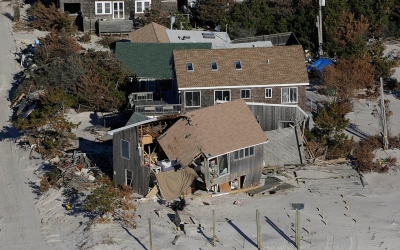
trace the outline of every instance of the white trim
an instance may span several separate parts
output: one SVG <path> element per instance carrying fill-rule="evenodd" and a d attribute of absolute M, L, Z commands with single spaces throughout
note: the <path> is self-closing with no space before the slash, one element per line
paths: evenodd
<path fill-rule="evenodd" d="M 157 118 L 153 118 L 143 121 L 137 123 L 131 124 L 127 126 L 122 127 L 114 130 L 108 131 L 108 133 L 106 134 L 113 135 L 115 133 L 131 128 L 141 125 L 155 121 L 157 121 Z"/>
<path fill-rule="evenodd" d="M 194 66 L 192 62 L 187 62 L 186 65 L 187 72 L 194 72 Z M 190 64 L 192 68 L 192 70 L 189 70 L 189 68 L 188 64 Z"/>
<path fill-rule="evenodd" d="M 121 156 L 122 159 L 130 160 L 130 141 L 124 140 L 125 139 L 120 139 Z M 128 157 L 124 157 L 123 155 L 122 142 L 126 142 L 128 145 Z"/>
<path fill-rule="evenodd" d="M 231 151 L 226 152 L 219 155 L 213 156 L 215 155 L 211 155 L 208 159 L 206 155 L 207 155 L 207 153 L 203 153 L 203 156 L 208 160 L 212 158 L 218 157 L 222 155 L 229 154 L 238 150 L 254 146 L 254 147 L 260 145 L 264 144 L 269 143 L 269 142 L 268 138 L 265 142 L 260 143 L 248 146 L 241 148 L 236 149 Z"/>
<path fill-rule="evenodd" d="M 289 86 L 285 87 L 281 88 L 281 103 L 290 104 L 297 104 L 298 102 L 298 88 L 296 87 Z M 283 94 L 282 96 L 283 90 L 285 88 L 289 89 L 288 90 L 288 95 L 290 100 L 290 89 L 296 89 L 296 102 L 283 102 Z"/>
<path fill-rule="evenodd" d="M 271 99 L 273 95 L 272 94 L 272 88 L 265 88 L 265 92 L 264 92 L 266 100 L 267 99 Z M 267 90 L 270 90 L 271 92 L 271 94 L 268 98 L 266 94 L 267 94 Z"/>
<path fill-rule="evenodd" d="M 263 88 L 278 87 L 283 87 L 302 86 L 307 86 L 310 84 L 308 83 L 291 83 L 289 84 L 274 84 L 256 85 L 251 85 L 233 86 L 221 86 L 203 87 L 190 87 L 180 88 L 178 87 L 179 90 L 193 90 L 212 89 L 217 89 L 215 88 L 222 89 L 226 89 L 245 88 L 255 88 L 259 87 Z"/>
<path fill-rule="evenodd" d="M 149 4 L 148 10 L 149 9 L 151 8 L 151 2 L 150 0 L 146 0 L 144 1 L 135 1 L 135 13 L 137 14 L 144 13 L 146 9 L 145 7 L 145 3 L 148 2 Z M 138 3 L 140 2 L 142 6 L 141 5 L 142 10 L 143 11 L 139 12 L 137 10 L 137 3 Z"/>
<path fill-rule="evenodd" d="M 212 61 L 211 63 L 210 61 L 210 67 L 213 72 L 217 72 L 218 70 L 218 63 L 216 61 Z M 216 69 L 213 69 L 213 63 L 215 63 Z"/>
<path fill-rule="evenodd" d="M 231 99 L 231 90 L 221 90 L 217 89 L 219 90 L 214 90 L 214 105 L 219 101 L 231 101 L 232 97 Z M 218 91 L 223 91 L 221 92 L 228 91 L 229 93 L 229 100 L 216 100 L 215 93 Z"/>
<path fill-rule="evenodd" d="M 113 19 L 124 19 L 125 15 L 124 17 L 124 1 L 113 1 L 112 4 L 112 11 Z M 122 3 L 122 16 L 119 16 L 120 12 L 119 4 Z M 114 4 L 117 4 L 117 9 L 114 8 Z M 118 17 L 115 16 L 115 11 L 117 11 L 117 13 Z"/>
<path fill-rule="evenodd" d="M 287 104 L 275 104 L 263 103 L 247 102 L 246 103 L 247 105 L 251 105 L 266 106 L 270 106 L 287 107 L 295 107 L 303 113 L 305 117 L 309 117 L 309 115 L 296 104 L 291 104 L 293 105 Z"/>
<path fill-rule="evenodd" d="M 113 13 L 113 5 L 111 1 L 95 1 L 95 15 L 109 15 Z M 108 13 L 105 12 L 105 5 L 106 3 L 110 4 L 110 12 Z M 101 13 L 98 13 L 98 9 L 97 4 L 101 4 Z"/>
<path fill-rule="evenodd" d="M 240 89 L 240 98 L 245 99 L 251 99 L 251 89 Z M 242 91 L 249 91 L 249 97 L 247 98 L 242 97 Z"/>
<path fill-rule="evenodd" d="M 184 91 L 184 102 L 183 100 L 184 107 L 188 107 L 190 108 L 197 107 L 201 107 L 201 91 L 199 90 L 194 90 L 192 91 Z M 186 93 L 187 93 L 191 92 L 189 93 L 198 92 L 200 93 L 199 101 L 199 105 L 186 106 Z M 192 98 L 193 100 L 193 96 L 192 94 Z"/>

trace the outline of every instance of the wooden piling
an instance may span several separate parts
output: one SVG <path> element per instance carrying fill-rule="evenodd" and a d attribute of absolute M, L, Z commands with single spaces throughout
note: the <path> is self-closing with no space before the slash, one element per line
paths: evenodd
<path fill-rule="evenodd" d="M 150 245 L 149 250 L 152 250 L 152 235 L 151 222 L 151 218 L 148 218 L 149 226 L 149 233 Z"/>
<path fill-rule="evenodd" d="M 263 249 L 262 248 L 261 231 L 260 217 L 260 213 L 258 209 L 256 211 L 256 220 L 257 236 L 257 245 L 259 250 Z"/>
<path fill-rule="evenodd" d="M 213 227 L 213 245 L 215 248 L 216 244 L 216 227 L 215 214 L 215 210 L 212 210 Z"/>
<path fill-rule="evenodd" d="M 296 234 L 295 238 L 296 242 L 295 241 L 297 249 L 300 250 L 300 232 L 301 234 L 300 228 L 301 230 L 300 221 L 300 211 L 298 210 L 296 210 L 296 222 L 295 220 L 296 228 Z"/>

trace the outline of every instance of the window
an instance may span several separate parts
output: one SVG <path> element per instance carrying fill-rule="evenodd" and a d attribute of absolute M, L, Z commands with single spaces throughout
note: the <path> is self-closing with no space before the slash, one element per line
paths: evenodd
<path fill-rule="evenodd" d="M 121 157 L 125 159 L 128 159 L 129 161 L 130 157 L 129 142 L 124 140 L 121 140 Z"/>
<path fill-rule="evenodd" d="M 215 103 L 218 101 L 230 101 L 230 90 L 215 90 L 214 93 L 214 97 Z"/>
<path fill-rule="evenodd" d="M 229 155 L 225 154 L 224 155 L 213 158 L 209 160 L 209 168 L 211 176 L 212 176 L 215 178 L 217 178 L 224 175 L 229 174 L 229 165 L 228 156 Z"/>
<path fill-rule="evenodd" d="M 150 8 L 150 1 L 136 1 L 135 4 L 135 13 L 145 13 L 143 12 L 147 9 L 148 11 Z"/>
<path fill-rule="evenodd" d="M 101 1 L 96 1 L 95 4 L 95 11 L 96 15 L 100 15 L 111 14 L 111 2 Z"/>
<path fill-rule="evenodd" d="M 211 67 L 212 71 L 218 71 L 218 69 L 217 62 L 211 62 Z"/>
<path fill-rule="evenodd" d="M 235 64 L 235 69 L 238 70 L 242 70 L 242 68 L 241 61 L 236 61 Z"/>
<path fill-rule="evenodd" d="M 265 91 L 265 98 L 272 98 L 272 88 L 266 88 Z"/>
<path fill-rule="evenodd" d="M 234 160 L 237 160 L 250 157 L 254 155 L 255 154 L 254 151 L 254 146 L 250 147 L 249 147 L 242 149 L 238 150 L 234 152 Z"/>
<path fill-rule="evenodd" d="M 132 187 L 133 177 L 133 172 L 131 171 L 126 169 L 125 172 L 125 184 L 128 186 Z"/>
<path fill-rule="evenodd" d="M 298 102 L 298 98 L 297 87 L 286 87 L 281 89 L 281 103 L 296 103 Z"/>
<path fill-rule="evenodd" d="M 201 92 L 199 91 L 188 91 L 186 92 L 185 93 L 185 106 L 188 107 L 201 107 Z"/>
<path fill-rule="evenodd" d="M 117 2 L 113 2 L 113 18 L 116 19 L 123 19 L 124 17 L 124 3 L 123 1 L 119 1 Z"/>
<path fill-rule="evenodd" d="M 188 73 L 189 72 L 193 72 L 194 71 L 193 64 L 194 63 L 188 62 L 186 65 Z"/>
<path fill-rule="evenodd" d="M 241 98 L 244 99 L 250 99 L 251 97 L 251 91 L 248 89 L 242 89 L 240 93 L 241 94 Z"/>

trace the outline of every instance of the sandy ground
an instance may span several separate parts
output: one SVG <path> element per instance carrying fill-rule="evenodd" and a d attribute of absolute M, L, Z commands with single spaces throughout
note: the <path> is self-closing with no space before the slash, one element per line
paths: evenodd
<path fill-rule="evenodd" d="M 343 166 L 318 164 L 296 172 L 305 179 L 299 185 L 289 190 L 271 195 L 251 197 L 244 194 L 230 195 L 211 198 L 188 199 L 184 212 L 196 223 L 185 233 L 176 230 L 171 220 L 175 214 L 172 210 L 156 202 L 137 203 L 137 229 L 125 229 L 117 222 L 100 224 L 87 228 L 86 223 L 90 220 L 79 205 L 79 197 L 71 211 L 66 211 L 63 206 L 66 201 L 61 190 L 52 189 L 41 196 L 36 196 L 33 192 L 39 181 L 34 173 L 41 161 L 28 161 L 29 152 L 18 148 L 12 142 L 18 135 L 17 131 L 10 128 L 7 121 L 10 114 L 7 99 L 13 74 L 20 70 L 11 52 L 18 46 L 23 46 L 23 41 L 32 42 L 44 33 L 39 32 L 11 34 L 9 28 L 10 22 L 4 14 L 0 19 L 0 29 L 3 35 L 0 39 L 0 88 L 2 117 L 0 123 L 3 128 L 0 134 L 0 231 L 0 249 L 150 249 L 148 218 L 151 218 L 153 245 L 153 249 L 173 249 L 177 250 L 198 249 L 256 249 L 256 234 L 255 213 L 257 208 L 261 213 L 262 249 L 277 250 L 294 249 L 294 212 L 291 208 L 291 202 L 300 202 L 305 204 L 305 210 L 301 211 L 302 240 L 300 249 L 351 250 L 399 249 L 400 235 L 400 174 L 398 166 L 386 174 L 366 174 L 365 179 L 366 186 L 362 187 L 360 179 L 349 175 L 349 166 Z M 379 132 L 379 120 L 370 113 L 377 101 L 360 101 L 353 104 L 356 110 L 348 115 L 353 125 L 347 132 L 357 138 Z M 91 142 L 96 138 L 83 129 L 100 123 L 100 114 L 90 112 L 77 114 L 72 111 L 67 114 L 68 119 L 75 123 L 82 122 L 79 129 L 72 131 Z M 388 96 L 391 101 L 390 107 L 394 114 L 389 123 L 393 134 L 399 133 L 398 123 L 400 102 L 393 96 Z M 217 247 L 212 247 L 210 240 L 212 236 L 212 210 L 216 211 Z M 398 150 L 378 151 L 377 156 L 383 158 L 388 154 L 398 156 Z M 310 91 L 307 95 L 310 101 L 320 101 L 324 98 Z M 5 2 L 0 2 L 2 12 L 10 11 Z M 176 235 L 181 235 L 176 246 L 171 244 Z M 157 217 L 156 210 L 164 211 L 164 218 Z"/>

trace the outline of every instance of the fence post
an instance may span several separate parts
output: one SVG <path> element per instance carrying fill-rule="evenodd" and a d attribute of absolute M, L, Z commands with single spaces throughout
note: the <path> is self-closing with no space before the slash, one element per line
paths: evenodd
<path fill-rule="evenodd" d="M 260 217 L 260 213 L 258 209 L 256 211 L 256 218 L 257 234 L 257 246 L 259 250 L 263 249 L 262 248 L 261 231 Z"/>
<path fill-rule="evenodd" d="M 215 248 L 216 244 L 216 229 L 215 214 L 215 210 L 212 210 L 213 227 L 213 245 Z"/>
<path fill-rule="evenodd" d="M 151 218 L 148 218 L 149 226 L 149 232 L 150 244 L 150 248 L 148 249 L 152 250 L 152 235 L 151 222 Z"/>
<path fill-rule="evenodd" d="M 295 237 L 296 243 L 295 241 L 297 249 L 300 250 L 300 228 L 301 230 L 300 223 L 300 211 L 298 210 L 296 210 L 296 222 L 295 220 L 296 226 L 295 224 L 296 228 L 296 239 Z"/>

